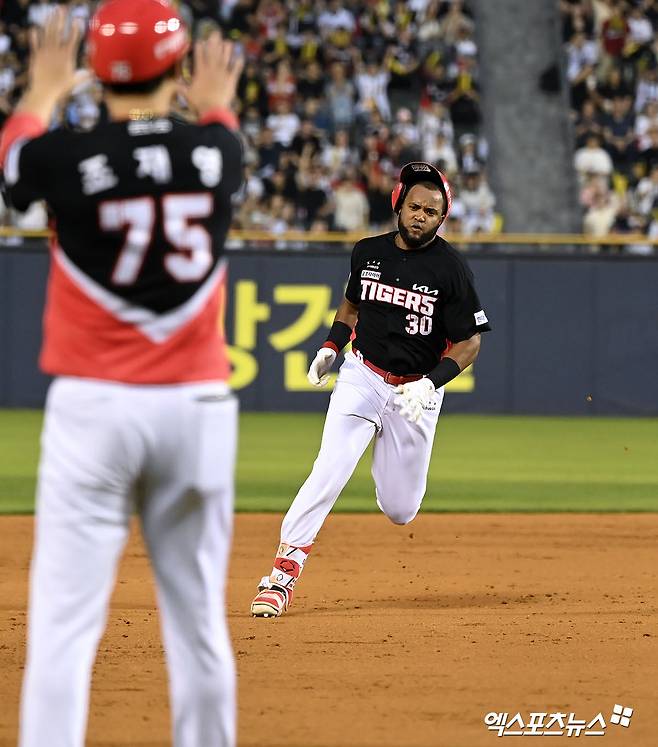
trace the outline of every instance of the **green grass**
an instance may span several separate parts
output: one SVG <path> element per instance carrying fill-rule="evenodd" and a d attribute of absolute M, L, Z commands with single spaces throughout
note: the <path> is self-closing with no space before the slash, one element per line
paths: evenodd
<path fill-rule="evenodd" d="M 438 427 L 424 511 L 658 511 L 658 419 L 442 416 Z M 315 414 L 246 414 L 241 417 L 237 486 L 237 509 L 244 511 L 284 511 L 308 473 L 319 446 L 323 417 Z M 32 511 L 41 412 L 2 410 L 0 414 L 0 513 Z M 375 511 L 369 456 L 367 452 L 336 506 L 337 511 Z"/>

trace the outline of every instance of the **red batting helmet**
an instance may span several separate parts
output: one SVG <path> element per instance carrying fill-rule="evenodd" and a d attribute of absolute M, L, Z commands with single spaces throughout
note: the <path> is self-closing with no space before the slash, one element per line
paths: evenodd
<path fill-rule="evenodd" d="M 410 187 L 419 182 L 428 181 L 438 186 L 444 199 L 443 212 L 441 222 L 445 220 L 452 206 L 452 197 L 449 182 L 442 172 L 433 165 L 426 162 L 411 162 L 404 165 L 400 172 L 399 180 L 392 192 L 391 198 L 393 211 L 397 213 L 401 210 L 404 199 Z"/>
<path fill-rule="evenodd" d="M 177 11 L 164 0 L 109 0 L 100 5 L 90 22 L 87 43 L 91 67 L 101 81 L 108 83 L 133 83 L 146 81 L 155 78 L 163 73 L 184 56 L 189 46 L 187 31 Z"/>

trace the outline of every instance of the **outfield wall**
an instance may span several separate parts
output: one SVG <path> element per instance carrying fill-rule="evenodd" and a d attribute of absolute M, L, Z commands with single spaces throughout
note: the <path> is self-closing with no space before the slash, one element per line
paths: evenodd
<path fill-rule="evenodd" d="M 482 413 L 658 415 L 658 258 L 484 254 L 468 254 L 482 300 L 494 331 L 485 335 L 479 361 L 450 385 L 444 411 Z M 327 407 L 328 393 L 311 389 L 305 376 L 309 360 L 324 339 L 350 269 L 348 252 L 262 252 L 232 252 L 230 256 L 229 303 L 224 322 L 231 347 L 234 383 L 244 410 L 319 411 Z M 37 371 L 40 326 L 47 272 L 47 257 L 42 249 L 0 248 L 0 406 L 42 406 L 48 379 Z"/>

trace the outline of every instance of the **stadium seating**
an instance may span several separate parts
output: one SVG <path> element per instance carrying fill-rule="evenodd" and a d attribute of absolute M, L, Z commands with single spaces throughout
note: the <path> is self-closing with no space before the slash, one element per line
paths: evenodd
<path fill-rule="evenodd" d="M 383 0 L 377 3 L 354 0 L 230 0 L 220 3 L 198 1 L 180 7 L 196 38 L 202 38 L 218 27 L 242 48 L 247 62 L 240 85 L 238 106 L 245 145 L 245 183 L 236 200 L 234 227 L 280 234 L 291 229 L 320 231 L 385 230 L 393 226 L 389 195 L 401 164 L 419 157 L 434 162 L 448 174 L 455 193 L 454 208 L 445 230 L 461 233 L 487 232 L 501 229 L 502 218 L 494 212 L 495 199 L 486 179 L 487 144 L 481 133 L 477 48 L 474 37 L 474 20 L 468 3 L 461 0 Z M 26 85 L 27 28 L 43 23 L 54 4 L 5 0 L 0 28 L 0 124 Z M 60 110 L 55 126 L 85 129 L 93 127 L 99 115 L 101 91 L 96 87 L 78 91 Z M 76 0 L 69 4 L 75 16 L 85 21 L 94 4 Z M 4 224 L 21 221 L 10 211 L 4 211 Z"/>
<path fill-rule="evenodd" d="M 643 234 L 651 238 L 658 238 L 658 47 L 655 33 L 658 26 L 658 3 L 654 0 L 560 0 L 563 36 L 576 145 L 575 164 L 579 179 L 584 231 L 597 236 L 612 234 Z M 623 251 L 638 254 L 651 254 L 655 248 L 641 243 L 625 246 Z"/>

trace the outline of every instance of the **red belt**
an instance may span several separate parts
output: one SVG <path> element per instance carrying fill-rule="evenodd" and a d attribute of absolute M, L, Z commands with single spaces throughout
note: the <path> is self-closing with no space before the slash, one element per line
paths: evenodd
<path fill-rule="evenodd" d="M 396 375 L 377 366 L 371 362 L 365 359 L 359 351 L 353 347 L 352 351 L 355 355 L 364 365 L 384 379 L 385 383 L 386 383 L 396 386 L 422 379 L 424 375 L 418 374 L 403 376 Z"/>

